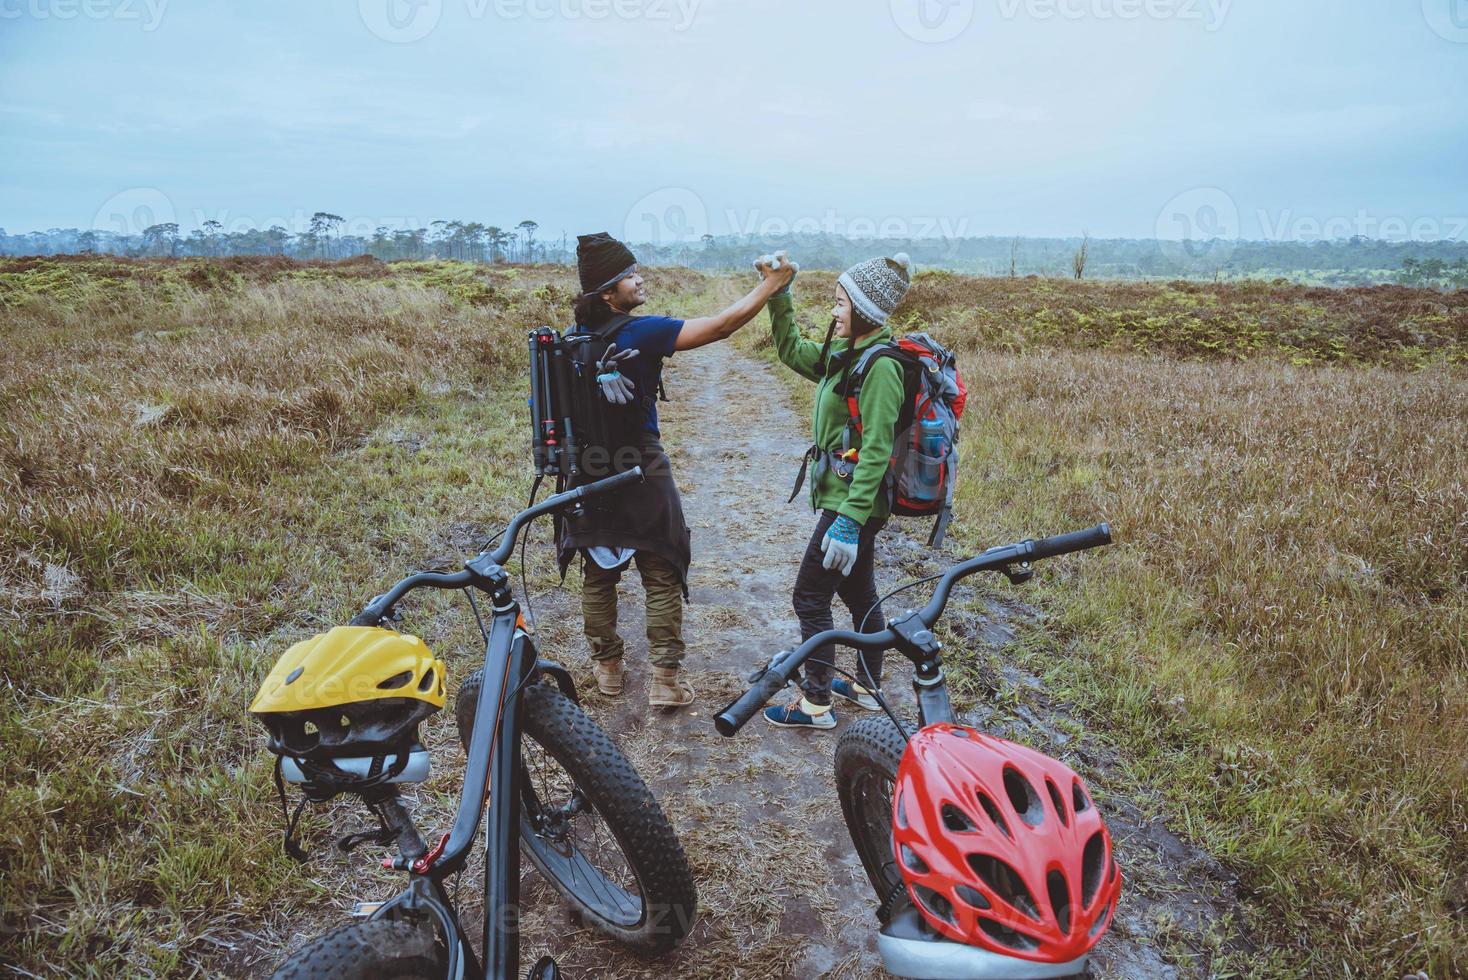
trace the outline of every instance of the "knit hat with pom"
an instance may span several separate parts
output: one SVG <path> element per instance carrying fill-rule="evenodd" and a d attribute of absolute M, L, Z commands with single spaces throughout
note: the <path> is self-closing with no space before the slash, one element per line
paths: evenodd
<path fill-rule="evenodd" d="M 862 318 L 879 327 L 884 325 L 889 316 L 905 295 L 909 287 L 914 266 L 906 253 L 899 253 L 892 258 L 878 257 L 854 265 L 838 278 L 838 283 L 846 290 L 856 311 Z"/>

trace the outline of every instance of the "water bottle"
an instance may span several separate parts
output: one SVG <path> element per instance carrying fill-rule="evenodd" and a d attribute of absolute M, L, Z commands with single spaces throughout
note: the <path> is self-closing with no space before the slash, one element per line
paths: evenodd
<path fill-rule="evenodd" d="M 929 502 L 937 499 L 941 490 L 943 459 L 945 453 L 946 435 L 946 427 L 942 419 L 922 419 L 920 423 L 921 431 L 920 442 L 922 457 L 918 470 L 918 498 Z"/>

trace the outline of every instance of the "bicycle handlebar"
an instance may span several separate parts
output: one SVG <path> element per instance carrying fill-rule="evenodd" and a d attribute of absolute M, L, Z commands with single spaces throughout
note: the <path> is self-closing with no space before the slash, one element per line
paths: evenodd
<path fill-rule="evenodd" d="M 644 476 L 640 466 L 623 473 L 551 496 L 537 505 L 522 511 L 513 518 L 507 527 L 500 545 L 488 556 L 496 564 L 502 564 L 507 561 L 513 552 L 518 534 L 522 527 L 537 517 L 566 508 L 586 498 L 600 495 L 619 489 L 628 484 L 643 482 Z"/>
<path fill-rule="evenodd" d="M 599 481 L 553 495 L 540 503 L 519 512 L 506 527 L 500 545 L 491 552 L 483 552 L 465 565 L 474 565 L 485 559 L 496 566 L 501 565 L 512 556 L 519 533 L 526 524 L 538 517 L 565 509 L 587 498 L 607 493 L 644 480 L 642 467 L 635 468 Z M 428 572 L 417 573 L 400 581 L 387 592 L 372 599 L 365 608 L 348 622 L 353 626 L 377 626 L 404 596 L 418 587 L 454 590 L 469 587 L 482 578 L 476 570 L 467 568 L 455 573 Z"/>
<path fill-rule="evenodd" d="M 778 654 L 751 687 L 716 715 L 715 728 L 722 736 L 733 737 L 763 705 L 786 685 L 803 662 L 816 650 L 828 644 L 837 644 L 865 651 L 887 650 L 898 646 L 902 639 L 891 626 L 876 633 L 858 633 L 847 630 L 830 630 L 814 635 L 791 652 Z M 1029 540 L 990 549 L 950 568 L 939 582 L 929 603 L 914 614 L 929 630 L 942 615 L 952 588 L 960 580 L 981 571 L 1001 571 L 1016 563 L 1025 563 L 1109 544 L 1111 540 L 1109 524 L 1103 522 L 1091 528 L 1035 540 Z"/>

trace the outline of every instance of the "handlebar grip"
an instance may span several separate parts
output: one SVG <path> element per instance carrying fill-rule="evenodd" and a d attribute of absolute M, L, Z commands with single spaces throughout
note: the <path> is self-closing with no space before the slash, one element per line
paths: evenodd
<path fill-rule="evenodd" d="M 638 466 L 625 472 L 585 485 L 580 488 L 584 497 L 588 497 L 602 494 L 616 490 L 628 484 L 645 482 L 642 467 Z"/>
<path fill-rule="evenodd" d="M 1112 540 L 1108 523 L 1103 522 L 1091 528 L 1048 537 L 1034 542 L 1034 548 L 1031 559 L 1039 560 L 1110 544 Z"/>
<path fill-rule="evenodd" d="M 387 610 L 386 605 L 387 593 L 376 595 L 354 616 L 348 621 L 347 626 L 358 626 L 376 627 L 380 624 L 384 614 Z"/>
<path fill-rule="evenodd" d="M 771 667 L 757 682 L 715 716 L 715 729 L 723 736 L 732 737 L 772 698 L 784 688 L 788 680 L 778 668 Z"/>

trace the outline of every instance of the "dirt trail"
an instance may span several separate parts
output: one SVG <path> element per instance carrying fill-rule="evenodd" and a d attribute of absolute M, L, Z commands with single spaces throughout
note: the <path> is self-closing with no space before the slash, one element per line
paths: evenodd
<path fill-rule="evenodd" d="M 603 699 L 590 681 L 576 595 L 563 591 L 537 603 L 543 650 L 576 671 L 589 710 L 617 739 L 652 786 L 680 833 L 698 881 L 703 919 L 679 952 L 667 961 L 642 963 L 556 910 L 532 871 L 526 874 L 529 947 L 548 946 L 572 977 L 719 977 L 846 978 L 883 976 L 875 949 L 874 902 L 839 813 L 831 771 L 837 734 L 776 730 L 757 718 L 733 740 L 715 734 L 711 716 L 743 687 L 742 674 L 800 636 L 788 595 L 813 518 L 804 502 L 784 503 L 809 429 L 771 368 L 724 343 L 670 361 L 663 427 L 693 538 L 694 562 L 687 618 L 688 666 L 699 697 L 693 710 L 672 713 L 646 706 L 647 666 L 640 586 L 633 571 L 623 578 L 621 631 L 628 644 L 629 690 L 618 700 Z M 1095 958 L 1094 977 L 1189 977 L 1205 971 L 1209 938 L 1234 904 L 1228 877 L 1215 864 L 1146 817 L 1147 803 L 1106 796 L 1105 806 L 1128 882 L 1116 925 Z M 1019 692 L 1023 697 L 995 698 L 1013 707 L 975 711 L 970 719 L 1011 737 L 1024 737 L 1082 768 L 1102 796 L 1116 760 L 1088 737 L 1075 739 L 1035 678 L 1010 669 L 992 680 L 996 692 Z M 897 523 L 880 539 L 879 586 L 884 589 L 939 567 Z M 1035 614 L 1020 604 L 964 613 L 955 603 L 948 625 L 970 644 L 997 648 L 1011 635 L 1006 624 Z M 907 717 L 915 717 L 908 665 L 890 659 L 886 685 Z M 837 708 L 843 727 L 862 712 Z"/>

